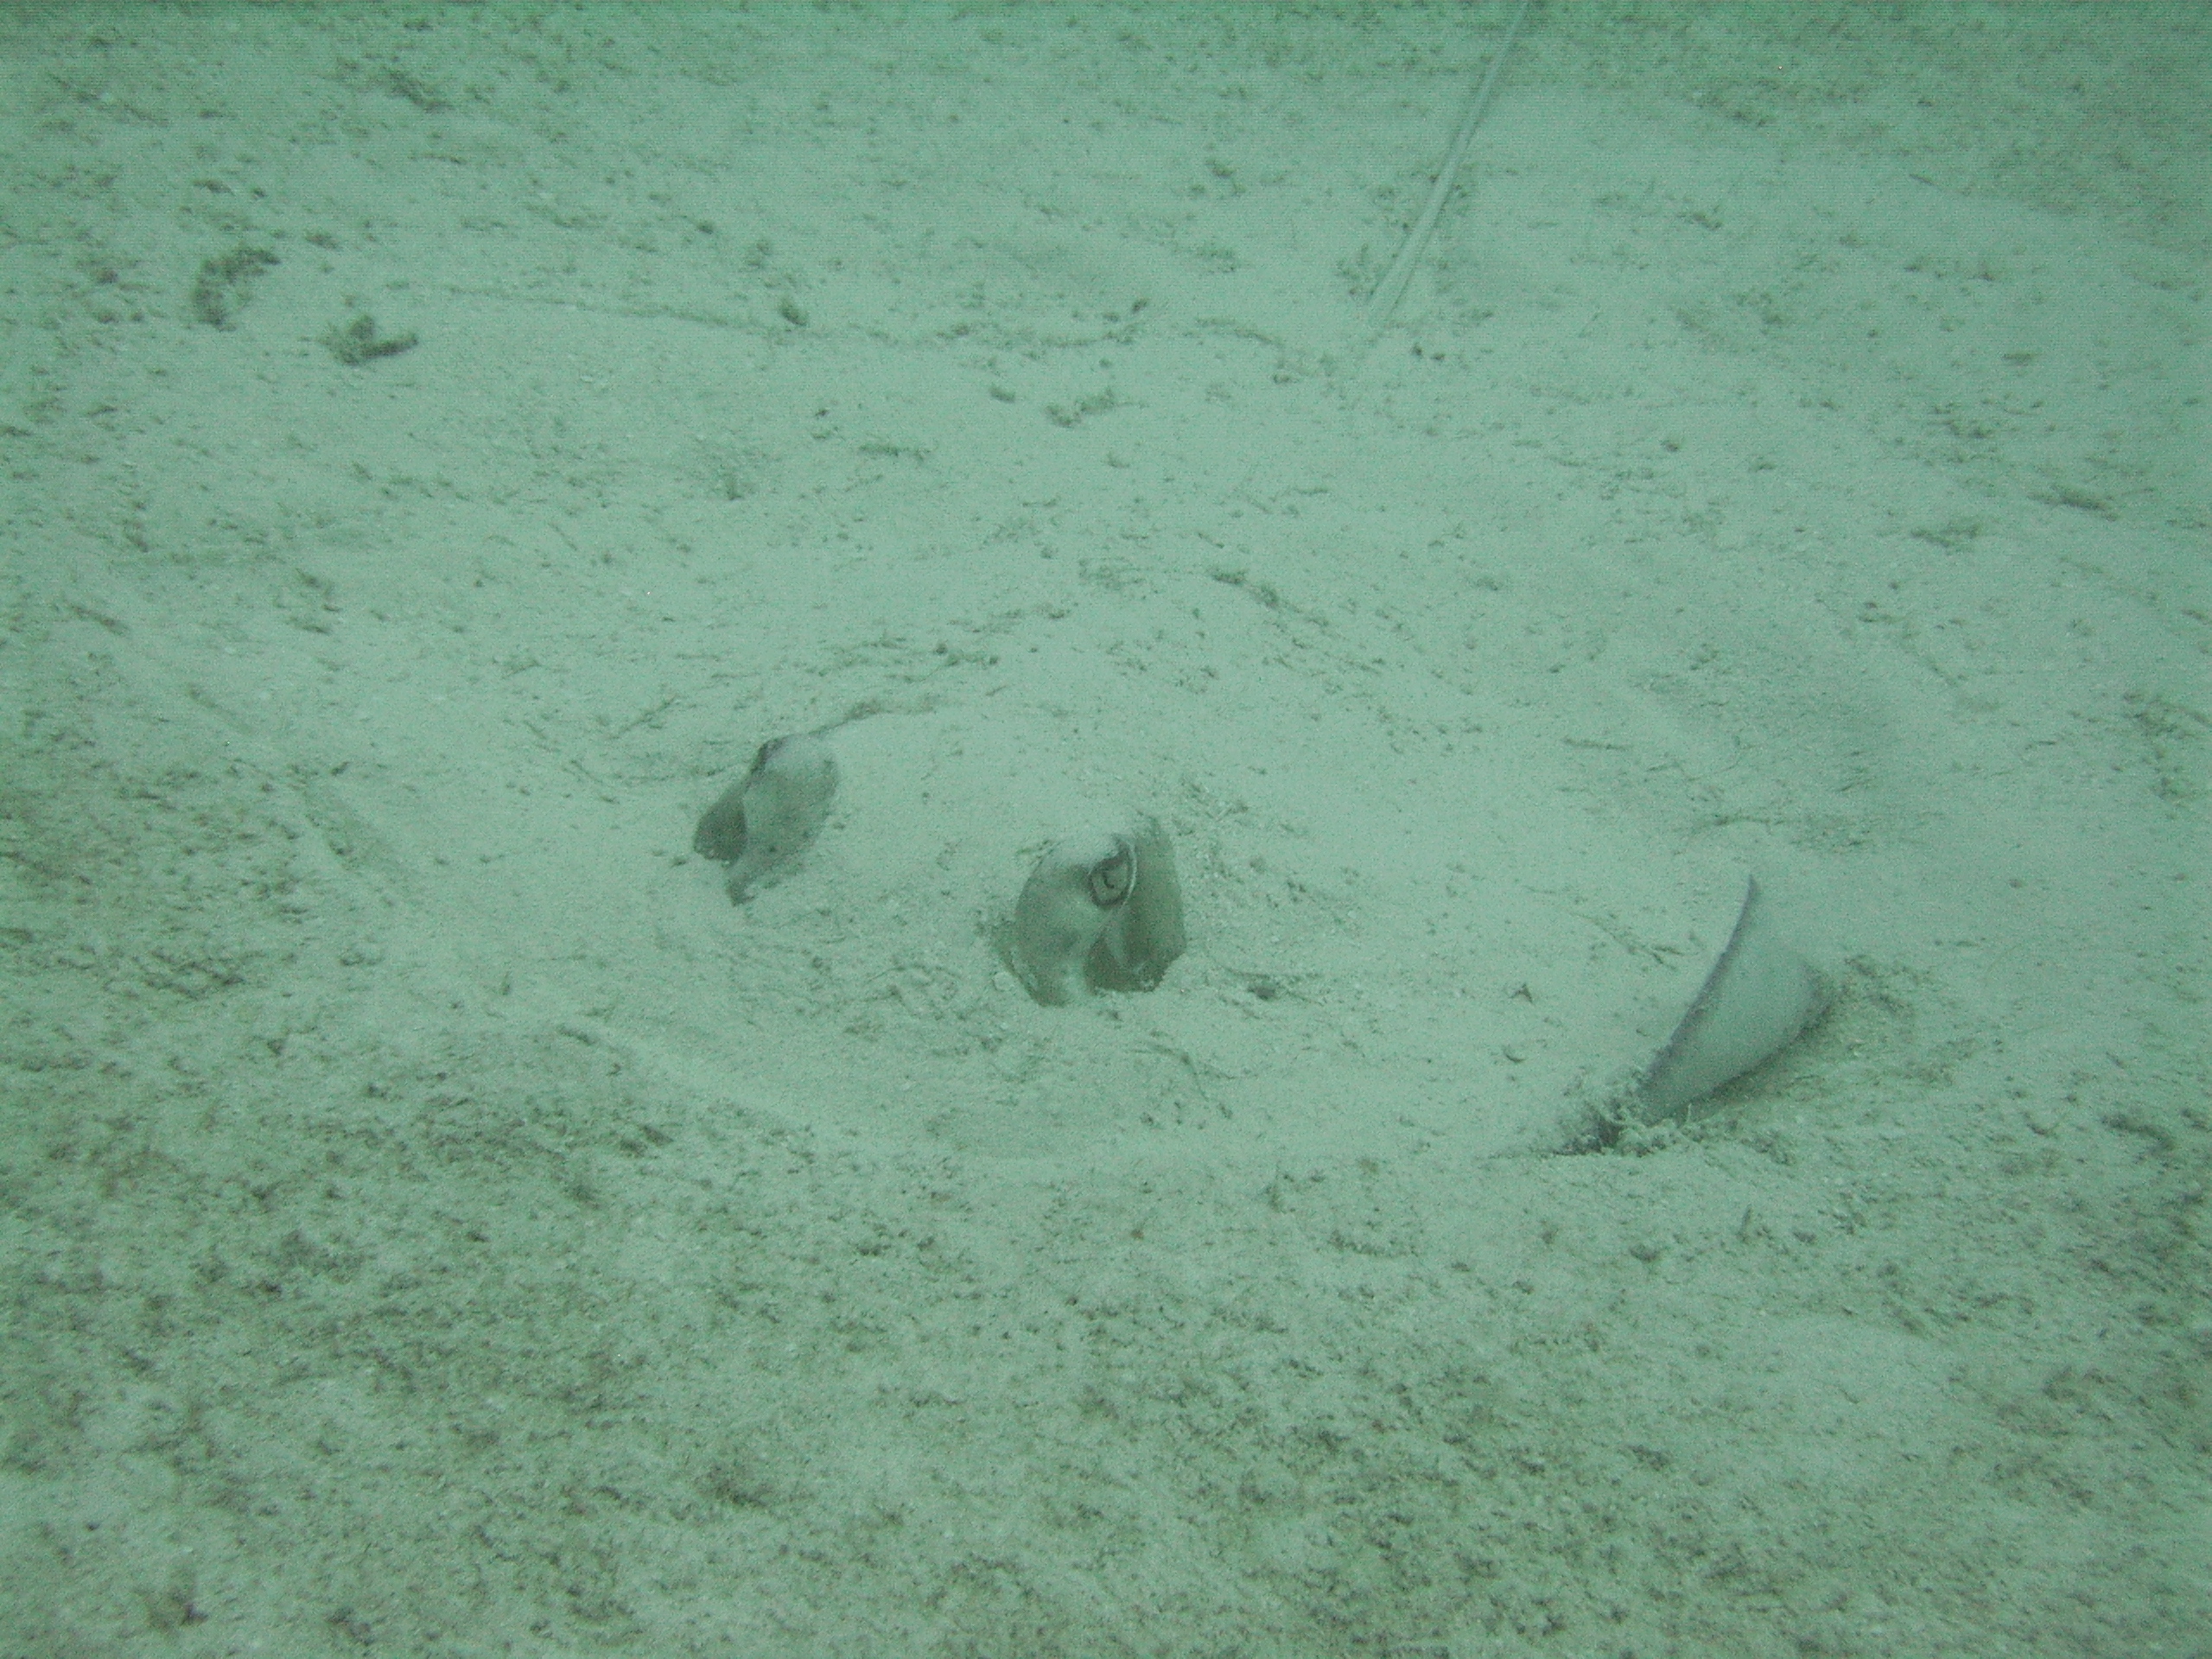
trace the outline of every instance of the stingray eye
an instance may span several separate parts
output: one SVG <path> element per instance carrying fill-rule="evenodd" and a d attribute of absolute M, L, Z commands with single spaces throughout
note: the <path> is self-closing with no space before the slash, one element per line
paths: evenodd
<path fill-rule="evenodd" d="M 1090 868 L 1087 879 L 1088 891 L 1094 903 L 1102 909 L 1114 909 L 1128 899 L 1135 877 L 1135 848 L 1128 842 L 1116 838 L 1116 851 Z"/>

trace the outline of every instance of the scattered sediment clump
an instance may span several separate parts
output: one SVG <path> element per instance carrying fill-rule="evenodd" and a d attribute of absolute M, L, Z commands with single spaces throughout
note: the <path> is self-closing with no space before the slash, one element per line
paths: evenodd
<path fill-rule="evenodd" d="M 250 298 L 252 288 L 264 270 L 280 263 L 276 255 L 269 249 L 242 245 L 226 253 L 210 257 L 202 264 L 189 292 L 188 302 L 193 315 L 200 321 L 218 328 L 227 327 Z"/>
<path fill-rule="evenodd" d="M 347 323 L 333 326 L 323 336 L 324 343 L 340 363 L 354 366 L 377 359 L 397 355 L 413 348 L 419 341 L 415 332 L 389 335 L 379 333 L 373 318 L 365 313 L 354 315 Z"/>

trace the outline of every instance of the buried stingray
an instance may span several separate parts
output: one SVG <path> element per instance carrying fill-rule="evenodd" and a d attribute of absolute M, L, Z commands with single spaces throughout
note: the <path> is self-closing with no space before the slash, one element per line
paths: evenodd
<path fill-rule="evenodd" d="M 1665 1045 L 1625 1095 L 1605 1111 L 1578 1147 L 1611 1145 L 1629 1128 L 1683 1121 L 1694 1105 L 1768 1063 L 1817 1023 L 1830 1004 L 1831 987 L 1769 916 L 1758 880 L 1751 879 L 1728 942 Z"/>
<path fill-rule="evenodd" d="M 1096 828 L 1068 836 L 1047 849 L 1033 868 L 1010 914 L 993 932 L 999 952 L 1035 1001 L 1050 1007 L 1078 1002 L 1097 991 L 1144 991 L 1153 989 L 1186 947 L 1180 887 L 1169 838 L 1155 819 L 1141 816 L 1110 829 Z"/>
<path fill-rule="evenodd" d="M 837 766 L 822 733 L 808 733 L 773 740 L 761 746 L 745 777 L 731 785 L 702 815 L 695 831 L 694 848 L 701 855 L 728 864 L 727 890 L 733 903 L 743 903 L 756 889 L 781 877 L 816 837 L 830 813 L 837 786 Z"/>
<path fill-rule="evenodd" d="M 1830 992 L 1824 980 L 1764 915 L 1759 883 L 1751 879 L 1728 942 L 1692 1004 L 1637 1087 L 1635 1100 L 1646 1122 L 1684 1116 L 1688 1107 L 1760 1066 L 1802 1034 L 1827 1009 Z"/>

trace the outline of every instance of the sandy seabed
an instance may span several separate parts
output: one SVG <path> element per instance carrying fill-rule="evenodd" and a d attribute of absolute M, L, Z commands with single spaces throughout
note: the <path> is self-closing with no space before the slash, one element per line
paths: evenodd
<path fill-rule="evenodd" d="M 2212 1654 L 2212 1132 L 2205 987 L 2212 518 L 2205 414 L 2212 28 L 2198 7 L 1548 5 L 1531 16 L 1402 307 L 1380 330 L 1363 318 L 1506 23 L 1503 7 L 11 8 L 1 17 L 0 949 L 0 1651 L 12 1659 L 230 1655 L 2029 1656 Z M 1192 945 L 1156 991 L 1039 1007 L 993 952 L 989 928 L 1056 828 L 1116 807 L 1156 814 L 1178 849 Z M 1835 994 L 1821 1025 L 1691 1119 L 1577 1153 L 1698 989 L 1753 873 Z M 789 878 L 733 906 L 691 826 L 766 738 L 830 728 L 843 780 L 834 817 Z"/>

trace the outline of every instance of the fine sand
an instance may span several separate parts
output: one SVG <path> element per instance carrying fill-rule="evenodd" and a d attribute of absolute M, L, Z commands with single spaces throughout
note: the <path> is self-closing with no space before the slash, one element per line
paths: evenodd
<path fill-rule="evenodd" d="M 10 1659 L 207 1655 L 1868 1656 L 2212 1654 L 2206 834 L 2212 715 L 2206 353 L 2212 32 L 2200 7 L 1553 5 L 1534 12 L 1391 325 L 1362 322 L 1505 23 L 1505 7 L 10 9 L 0 19 L 0 823 L 1 1652 Z M 1177 850 L 1191 946 L 1157 990 L 1040 1007 L 1006 969 L 990 931 L 1053 834 L 1108 812 L 1155 814 Z M 1834 996 L 1815 1028 L 1683 1122 L 1594 1135 L 1700 988 L 1751 876 Z M 786 878 L 734 906 L 692 826 L 766 739 L 827 728 L 842 781 L 827 827 Z"/>

